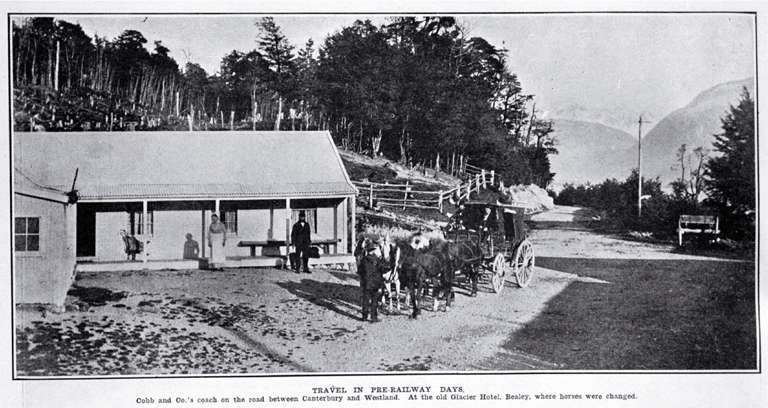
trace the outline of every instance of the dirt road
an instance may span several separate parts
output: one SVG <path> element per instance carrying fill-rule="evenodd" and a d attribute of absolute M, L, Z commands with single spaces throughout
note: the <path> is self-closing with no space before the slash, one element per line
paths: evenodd
<path fill-rule="evenodd" d="M 345 270 L 315 269 L 311 275 L 276 269 L 238 269 L 219 271 L 180 271 L 101 273 L 80 276 L 76 283 L 83 296 L 93 295 L 88 310 L 70 310 L 61 314 L 44 314 L 34 309 L 17 309 L 17 366 L 19 375 L 113 375 L 234 373 L 436 371 L 520 370 L 557 369 L 557 363 L 501 346 L 516 331 L 534 319 L 551 299 L 573 282 L 603 282 L 573 274 L 537 267 L 530 287 L 520 290 L 511 279 L 500 294 L 493 293 L 489 282 L 482 283 L 478 297 L 470 298 L 464 282 L 460 277 L 454 306 L 449 312 L 426 309 L 418 320 L 409 319 L 405 310 L 401 315 L 384 313 L 381 323 L 360 322 L 358 276 Z M 672 246 L 624 241 L 580 230 L 535 230 L 528 234 L 538 257 L 564 257 L 697 259 L 672 253 Z M 85 306 L 87 298 L 70 297 L 73 304 Z"/>

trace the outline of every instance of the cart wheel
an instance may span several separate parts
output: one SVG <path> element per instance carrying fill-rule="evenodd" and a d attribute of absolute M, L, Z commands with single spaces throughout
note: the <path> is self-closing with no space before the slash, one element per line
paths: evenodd
<path fill-rule="evenodd" d="M 492 278 L 492 282 L 493 288 L 495 293 L 499 293 L 503 290 L 505 281 L 506 269 L 506 264 L 504 255 L 502 253 L 498 253 L 493 260 L 492 267 L 493 273 Z"/>
<path fill-rule="evenodd" d="M 517 283 L 522 289 L 528 286 L 530 282 L 535 264 L 535 257 L 532 245 L 528 240 L 523 240 L 518 247 L 516 251 L 514 265 L 514 273 L 517 280 Z"/>

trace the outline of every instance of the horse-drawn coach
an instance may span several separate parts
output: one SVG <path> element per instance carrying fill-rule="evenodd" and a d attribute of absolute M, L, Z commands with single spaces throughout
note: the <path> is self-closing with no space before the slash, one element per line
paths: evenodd
<path fill-rule="evenodd" d="M 411 317 L 416 318 L 419 314 L 419 305 L 423 292 L 432 287 L 433 310 L 437 312 L 439 299 L 445 299 L 445 310 L 450 311 L 456 273 L 462 273 L 469 279 L 471 286 L 470 296 L 477 296 L 480 275 L 491 272 L 490 278 L 494 292 L 498 293 L 502 291 L 509 276 L 514 276 L 519 287 L 526 287 L 530 283 L 535 263 L 533 248 L 526 238 L 524 223 L 525 208 L 506 205 L 470 202 L 463 205 L 461 211 L 453 216 L 444 233 L 445 239 L 440 238 L 428 239 L 419 232 L 404 241 L 397 242 L 388 236 L 376 239 L 360 236 L 354 254 L 359 257 L 371 250 L 390 267 L 389 272 L 384 275 L 384 288 L 389 299 L 388 311 L 393 309 L 393 300 L 397 305 L 397 311 L 400 312 L 400 283 L 406 288 L 406 305 L 410 297 L 413 310 Z"/>
<path fill-rule="evenodd" d="M 457 243 L 465 242 L 478 249 L 476 257 L 466 261 L 479 270 L 473 275 L 478 275 L 482 270 L 492 273 L 491 280 L 494 291 L 498 293 L 502 291 L 506 280 L 513 274 L 519 287 L 527 287 L 532 277 L 535 264 L 535 257 L 532 245 L 526 237 L 524 224 L 525 208 L 507 205 L 476 202 L 463 203 L 463 209 L 453 216 L 446 229 L 446 238 L 450 241 Z M 473 282 L 473 292 L 476 292 L 476 282 Z"/>

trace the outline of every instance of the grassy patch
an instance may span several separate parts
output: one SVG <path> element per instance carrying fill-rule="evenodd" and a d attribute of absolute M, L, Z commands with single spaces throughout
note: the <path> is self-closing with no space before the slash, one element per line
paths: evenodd
<path fill-rule="evenodd" d="M 505 347 L 518 349 L 545 359 L 562 363 L 564 369 L 611 370 L 720 370 L 756 368 L 756 346 L 755 267 L 753 263 L 666 260 L 645 260 L 537 258 L 538 266 L 602 280 L 610 283 L 574 282 L 549 302 L 541 315 L 507 342 Z"/>

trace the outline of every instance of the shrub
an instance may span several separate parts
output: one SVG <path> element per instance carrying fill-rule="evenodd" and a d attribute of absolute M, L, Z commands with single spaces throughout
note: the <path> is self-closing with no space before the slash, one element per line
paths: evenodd
<path fill-rule="evenodd" d="M 658 179 L 644 180 L 642 192 L 644 197 L 642 204 L 641 216 L 638 220 L 638 193 L 637 189 L 638 181 L 637 170 L 633 171 L 625 181 L 618 181 L 614 179 L 608 179 L 601 183 L 593 185 L 589 184 L 576 186 L 572 184 L 566 184 L 555 198 L 555 203 L 559 205 L 567 205 L 587 207 L 601 212 L 609 225 L 627 231 L 634 230 L 653 233 L 657 238 L 669 238 L 675 236 L 679 215 L 686 213 L 697 213 L 685 199 L 664 193 L 661 189 L 661 184 Z"/>

